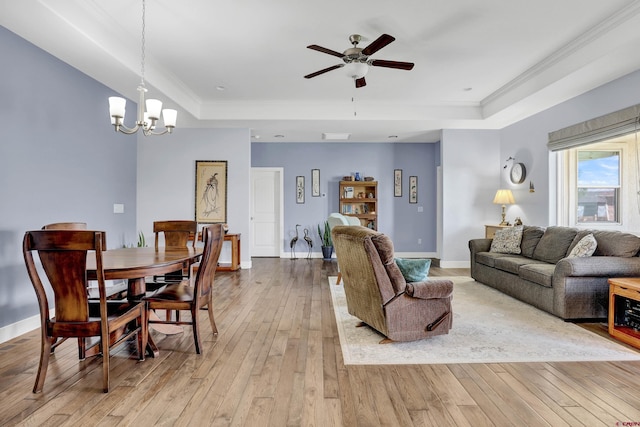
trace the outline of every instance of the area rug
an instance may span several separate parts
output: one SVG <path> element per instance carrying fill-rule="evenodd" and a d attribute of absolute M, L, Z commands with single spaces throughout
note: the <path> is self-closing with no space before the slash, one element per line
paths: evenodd
<path fill-rule="evenodd" d="M 329 282 L 344 361 L 346 365 L 373 364 L 424 364 L 580 361 L 640 360 L 640 353 L 519 301 L 467 277 L 449 277 L 454 282 L 453 313 L 453 326 L 448 334 L 412 342 L 379 344 L 383 336 L 368 326 L 356 327 L 360 320 L 348 314 L 343 285 L 336 285 L 336 277 L 331 276 Z"/>

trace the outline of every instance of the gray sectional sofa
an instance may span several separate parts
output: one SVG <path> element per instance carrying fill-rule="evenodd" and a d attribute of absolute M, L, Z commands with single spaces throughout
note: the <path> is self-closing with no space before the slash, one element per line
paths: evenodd
<path fill-rule="evenodd" d="M 615 231 L 589 230 L 555 226 L 545 228 L 533 226 L 523 226 L 518 254 L 491 251 L 492 239 L 474 239 L 469 241 L 471 264 L 471 276 L 477 281 L 566 320 L 595 319 L 606 318 L 608 309 L 608 278 L 640 276 L 640 237 L 627 233 Z M 592 256 L 582 257 L 567 257 L 580 240 L 588 234 L 592 234 L 598 244 Z"/>

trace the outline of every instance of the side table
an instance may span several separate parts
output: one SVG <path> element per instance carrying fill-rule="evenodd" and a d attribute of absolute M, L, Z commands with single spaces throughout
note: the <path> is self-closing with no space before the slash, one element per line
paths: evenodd
<path fill-rule="evenodd" d="M 488 238 L 493 238 L 496 232 L 497 231 L 503 228 L 511 227 L 511 225 L 485 225 L 485 238 L 490 239 Z"/>
<path fill-rule="evenodd" d="M 640 278 L 612 278 L 608 280 L 610 289 L 609 290 L 608 331 L 611 336 L 625 343 L 640 349 Z"/>

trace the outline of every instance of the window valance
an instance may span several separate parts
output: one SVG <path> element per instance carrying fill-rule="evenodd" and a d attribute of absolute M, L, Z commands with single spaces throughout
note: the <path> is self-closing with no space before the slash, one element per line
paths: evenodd
<path fill-rule="evenodd" d="M 636 105 L 580 123 L 549 133 L 548 148 L 551 151 L 557 151 L 576 147 L 602 141 L 632 133 L 640 129 L 638 121 L 640 114 L 640 105 Z"/>

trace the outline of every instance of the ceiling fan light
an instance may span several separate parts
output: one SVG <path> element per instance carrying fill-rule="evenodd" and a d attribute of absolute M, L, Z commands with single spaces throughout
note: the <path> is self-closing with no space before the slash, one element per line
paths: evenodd
<path fill-rule="evenodd" d="M 345 65 L 344 68 L 346 75 L 354 79 L 358 79 L 364 77 L 367 73 L 369 69 L 368 64 L 361 62 L 354 61 Z"/>

